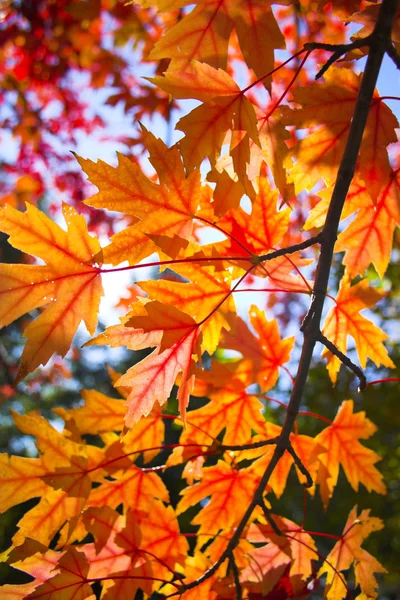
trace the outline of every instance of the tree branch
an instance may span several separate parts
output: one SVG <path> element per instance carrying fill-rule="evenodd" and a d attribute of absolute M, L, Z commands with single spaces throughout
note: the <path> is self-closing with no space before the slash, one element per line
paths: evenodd
<path fill-rule="evenodd" d="M 312 487 L 313 483 L 312 477 L 307 469 L 304 465 L 299 457 L 296 453 L 291 443 L 289 441 L 288 445 L 287 450 L 290 453 L 294 460 L 294 462 L 297 467 L 300 471 L 306 478 L 306 480 L 305 487 Z"/>
<path fill-rule="evenodd" d="M 312 42 L 304 44 L 304 49 L 310 51 L 317 49 L 320 49 L 333 52 L 332 56 L 328 60 L 316 75 L 315 79 L 321 78 L 331 65 L 335 62 L 342 56 L 348 52 L 355 49 L 366 46 L 370 46 L 373 39 L 373 34 L 372 34 L 364 38 L 359 39 L 351 43 L 345 44 L 328 44 L 316 42 Z"/>
<path fill-rule="evenodd" d="M 392 60 L 397 68 L 398 69 L 400 69 L 400 57 L 396 50 L 396 49 L 392 43 L 389 43 L 386 49 L 386 52 L 388 55 Z"/>
<path fill-rule="evenodd" d="M 229 568 L 232 572 L 234 580 L 236 593 L 236 600 L 242 600 L 242 589 L 239 577 L 239 571 L 235 561 L 233 553 L 232 553 L 229 558 Z"/>
<path fill-rule="evenodd" d="M 260 256 L 256 256 L 257 260 L 255 264 L 259 264 L 266 261 L 272 260 L 281 256 L 292 254 L 296 252 L 307 248 L 315 244 L 320 243 L 322 231 L 321 233 L 297 244 L 283 248 L 277 250 Z"/>
<path fill-rule="evenodd" d="M 272 457 L 260 480 L 259 484 L 252 499 L 225 550 L 212 567 L 197 579 L 182 586 L 182 592 L 196 587 L 211 577 L 225 560 L 229 559 L 241 536 L 256 506 L 261 504 L 265 489 L 276 466 L 286 450 L 290 451 L 290 435 L 302 401 L 314 349 L 320 333 L 320 323 L 327 290 L 335 242 L 342 210 L 355 170 L 360 147 L 375 87 L 383 58 L 389 44 L 392 25 L 399 0 L 383 0 L 375 27 L 370 37 L 368 58 L 357 98 L 346 144 L 324 226 L 320 235 L 312 243 L 320 242 L 321 251 L 317 267 L 312 303 L 302 326 L 304 340 L 297 373 L 287 409 L 285 420 Z M 263 258 L 271 257 L 277 253 L 272 253 Z"/>
<path fill-rule="evenodd" d="M 223 444 L 220 446 L 220 450 L 225 451 L 234 451 L 251 450 L 269 445 L 273 445 L 276 444 L 279 438 L 272 438 L 272 439 L 251 443 L 239 445 L 227 445 Z"/>
<path fill-rule="evenodd" d="M 266 505 L 264 498 L 261 498 L 259 505 L 260 506 L 267 521 L 275 533 L 279 536 L 283 536 L 282 532 L 276 523 L 271 514 L 271 512 Z"/>
<path fill-rule="evenodd" d="M 342 352 L 327 338 L 320 332 L 318 337 L 318 341 L 324 345 L 332 354 L 339 358 L 340 361 L 352 371 L 360 380 L 359 391 L 363 391 L 366 387 L 367 382 L 366 377 L 364 373 L 361 368 L 350 360 L 349 357 Z"/>

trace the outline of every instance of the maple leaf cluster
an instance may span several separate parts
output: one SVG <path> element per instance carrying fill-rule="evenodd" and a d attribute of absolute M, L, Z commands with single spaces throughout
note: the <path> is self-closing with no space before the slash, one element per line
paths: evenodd
<path fill-rule="evenodd" d="M 132 598 L 136 595 L 210 599 L 306 597 L 320 584 L 329 600 L 345 599 L 349 585 L 343 572 L 353 567 L 359 600 L 378 596 L 376 575 L 386 569 L 361 546 L 367 536 L 384 525 L 366 509 L 353 508 L 328 557 L 320 554 L 316 541 L 325 531 L 315 532 L 274 511 L 274 499 L 282 497 L 292 468 L 310 496 L 318 494 L 327 509 L 342 469 L 351 487 L 383 494 L 387 491 L 376 465 L 381 458 L 361 442 L 377 431 L 363 411 L 355 411 L 353 400 L 344 400 L 333 420 L 302 411 L 325 424 L 315 438 L 299 431 L 296 421 L 300 406 L 293 401 L 302 382 L 303 357 L 296 378 L 290 374 L 298 355 L 294 337 L 285 337 L 273 307 L 285 297 L 313 298 L 303 326 L 306 347 L 322 342 L 330 380 L 335 384 L 342 362 L 365 384 L 364 370 L 368 359 L 378 367 L 395 367 L 384 343 L 388 335 L 361 311 L 372 308 L 387 294 L 365 274 L 374 267 L 380 281 L 385 275 L 400 214 L 400 168 L 396 162 L 398 121 L 376 89 L 371 92 L 370 110 L 362 131 L 362 142 L 341 216 L 344 221 L 334 251 L 344 253 L 344 273 L 337 292 L 319 286 L 327 252 L 328 235 L 342 157 L 353 128 L 363 76 L 355 74 L 351 50 L 362 48 L 357 35 L 341 53 L 349 60 L 330 67 L 317 82 L 313 81 L 317 63 L 329 58 L 328 43 L 342 49 L 347 21 L 366 22 L 366 36 L 373 36 L 380 11 L 356 2 L 266 2 L 262 0 L 201 0 L 194 5 L 188 1 L 140 0 L 122 8 L 128 18 L 118 40 L 131 33 L 149 61 L 163 65 L 150 80 L 152 98 L 196 101 L 196 107 L 180 117 L 176 127 L 184 136 L 170 148 L 142 124 L 137 135 L 153 170 L 136 158 L 119 154 L 117 166 L 76 157 L 83 171 L 98 191 L 83 203 L 93 209 L 120 213 L 123 226 L 104 243 L 89 232 L 85 218 L 74 206 L 63 204 L 64 228 L 30 202 L 23 213 L 11 201 L 0 208 L 0 228 L 14 248 L 32 257 L 30 264 L 0 264 L 0 326 L 5 326 L 34 309 L 40 315 L 24 329 L 25 343 L 15 384 L 57 355 L 65 355 L 82 320 L 92 338 L 85 345 L 148 351 L 146 357 L 121 374 L 110 372 L 118 399 L 94 389 L 82 391 L 83 405 L 54 411 L 65 423 L 61 433 L 36 412 L 12 415 L 19 430 L 36 438 L 38 458 L 0 456 L 1 511 L 36 497 L 39 502 L 25 513 L 2 559 L 33 578 L 27 584 L 2 586 L 4 598 L 95 598 L 94 585 L 101 585 L 101 599 Z M 93 71 L 93 85 L 103 86 L 112 56 L 97 45 L 101 10 L 117 19 L 119 2 L 64 2 L 56 7 L 68 15 L 67 22 L 87 19 L 87 63 Z M 100 302 L 107 274 L 129 271 L 137 275 L 143 267 L 158 267 L 157 279 L 136 280 L 129 306 L 119 322 L 96 334 Z M 267 417 L 268 394 L 283 376 L 294 387 L 283 426 Z M 60 58 L 60 78 L 66 61 L 83 60 L 83 44 L 79 29 L 51 50 Z M 32 54 L 27 55 L 21 42 L 21 56 L 10 78 L 33 78 L 40 91 L 46 77 L 32 74 Z M 179 501 L 173 502 L 163 474 L 177 468 L 186 482 Z M 321 297 L 332 302 L 320 330 L 310 330 Z M 237 304 L 254 292 L 259 300 L 238 316 Z M 173 421 L 177 442 L 165 443 L 165 427 Z M 181 525 L 188 510 L 192 516 L 190 532 Z M 393 17 L 394 52 L 399 17 Z M 357 351 L 347 356 L 349 335 Z M 176 395 L 178 411 L 168 401 Z M 277 50 L 289 51 L 284 61 Z M 80 49 L 71 54 L 69 43 Z M 36 19 L 47 17 L 38 9 Z M 210 243 L 210 230 L 218 236 Z"/>

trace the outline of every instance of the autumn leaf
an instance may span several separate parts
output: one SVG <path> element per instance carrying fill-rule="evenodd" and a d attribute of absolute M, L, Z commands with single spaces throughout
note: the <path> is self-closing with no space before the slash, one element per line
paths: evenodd
<path fill-rule="evenodd" d="M 144 471 L 133 464 L 130 468 L 125 470 L 121 473 L 115 473 L 113 477 L 103 482 L 100 486 L 93 488 L 88 500 L 87 506 L 91 506 L 100 507 L 106 504 L 112 508 L 116 508 L 122 503 L 128 507 L 133 506 L 138 510 L 145 510 L 155 499 L 159 499 L 168 502 L 169 497 L 167 489 L 159 476 L 155 473 Z"/>
<path fill-rule="evenodd" d="M 8 206 L 0 209 L 0 229 L 9 235 L 9 241 L 15 248 L 34 255 L 46 262 L 46 266 L 12 265 L 0 265 L 2 305 L 2 314 L 1 325 L 6 325 L 25 313 L 45 304 L 50 304 L 40 316 L 25 329 L 24 334 L 28 341 L 24 349 L 16 381 L 19 381 L 41 364 L 45 364 L 55 351 L 64 356 L 69 349 L 73 337 L 82 319 L 92 336 L 96 327 L 100 298 L 103 292 L 97 267 L 92 266 L 100 250 L 98 241 L 88 235 L 84 219 L 71 207 L 64 204 L 63 213 L 68 229 L 67 233 L 32 205 L 27 205 L 27 213 L 21 213 Z"/>
<path fill-rule="evenodd" d="M 128 396 L 126 403 L 128 409 L 125 419 L 126 426 L 130 427 L 140 419 L 142 415 L 147 416 L 156 402 L 164 404 L 169 397 L 178 374 L 182 371 L 182 377 L 178 393 L 179 406 L 181 414 L 185 419 L 185 413 L 189 400 L 190 391 L 193 384 L 191 371 L 192 355 L 197 353 L 197 348 L 199 329 L 195 326 L 171 347 L 160 353 L 157 348 L 153 353 L 131 368 L 116 382 L 115 386 L 128 386 L 132 389 Z"/>
<path fill-rule="evenodd" d="M 176 70 L 192 63 L 194 59 L 208 64 L 214 67 L 225 69 L 227 60 L 228 42 L 233 25 L 237 34 L 240 47 L 248 64 L 260 78 L 266 75 L 274 67 L 274 49 L 285 47 L 284 38 L 280 30 L 270 6 L 260 1 L 253 1 L 243 0 L 236 2 L 229 0 L 221 3 L 214 0 L 203 0 L 199 5 L 172 28 L 168 32 L 156 45 L 151 54 L 151 59 L 173 58 L 171 69 Z"/>
<path fill-rule="evenodd" d="M 243 582 L 257 584 L 261 589 L 261 595 L 265 597 L 274 587 L 278 582 L 282 576 L 287 566 L 291 561 L 291 557 L 277 545 L 273 543 L 269 543 L 265 545 L 254 549 L 249 554 L 249 566 L 243 570 L 242 575 Z"/>
<path fill-rule="evenodd" d="M 385 294 L 379 290 L 368 286 L 366 279 L 351 287 L 347 278 L 343 278 L 338 294 L 335 300 L 335 304 L 326 317 L 322 332 L 341 352 L 346 353 L 347 347 L 347 338 L 350 334 L 354 339 L 361 366 L 365 368 L 368 356 L 378 366 L 382 365 L 392 368 L 396 367 L 389 357 L 382 342 L 389 337 L 382 330 L 373 324 L 370 320 L 359 314 L 361 310 L 374 306 Z M 338 372 L 341 364 L 339 358 L 331 354 L 329 350 L 324 349 L 323 356 L 328 357 L 328 370 L 332 383 L 336 382 Z"/>
<path fill-rule="evenodd" d="M 48 487 L 41 478 L 47 471 L 41 459 L 37 459 L 15 456 L 9 456 L 2 454 L 0 457 L 0 480 L 2 491 L 0 499 L 0 512 L 3 513 L 11 507 L 30 499 L 41 496 Z"/>
<path fill-rule="evenodd" d="M 227 132 L 232 128 L 232 133 L 230 143 L 230 151 L 235 169 L 240 178 L 246 171 L 246 164 L 250 162 L 249 140 L 259 144 L 259 140 L 255 110 L 251 103 L 228 74 L 220 69 L 216 70 L 206 64 L 194 61 L 190 65 L 190 70 L 181 72 L 173 71 L 167 71 L 163 77 L 158 76 L 150 80 L 157 86 L 171 94 L 176 98 L 194 98 L 203 100 L 203 104 L 193 110 L 189 115 L 182 117 L 176 127 L 186 134 L 180 143 L 182 154 L 186 168 L 191 172 L 195 167 L 199 167 L 203 159 L 208 157 L 213 167 L 218 158 Z M 193 135 L 187 135 L 191 131 Z"/>
<path fill-rule="evenodd" d="M 224 334 L 223 343 L 221 347 L 235 350 L 241 353 L 250 362 L 249 377 L 249 383 L 257 381 L 261 387 L 262 392 L 266 392 L 274 386 L 278 378 L 279 367 L 285 364 L 289 359 L 294 340 L 293 338 L 281 339 L 276 320 L 268 321 L 262 311 L 253 305 L 250 309 L 250 322 L 259 336 L 253 335 L 245 323 L 238 317 L 231 322 L 231 331 Z"/>
<path fill-rule="evenodd" d="M 45 582 L 35 589 L 27 598 L 30 600 L 34 600 L 38 598 L 49 597 L 55 593 L 60 600 L 95 600 L 95 596 L 92 592 L 92 588 L 87 582 L 87 577 L 89 566 L 84 554 L 73 547 L 72 547 L 58 560 L 56 573 Z"/>
<path fill-rule="evenodd" d="M 385 573 L 386 569 L 373 557 L 365 550 L 360 547 L 363 542 L 372 532 L 382 529 L 384 523 L 378 518 L 369 516 L 370 510 L 363 510 L 357 517 L 357 506 L 350 512 L 341 537 L 327 557 L 318 574 L 319 577 L 327 573 L 325 594 L 328 600 L 340 600 L 346 596 L 348 590 L 342 579 L 341 572 L 348 569 L 353 565 L 356 578 L 356 584 L 360 586 L 362 592 L 367 597 L 375 598 L 378 585 L 374 573 Z"/>
<path fill-rule="evenodd" d="M 222 328 L 229 328 L 226 315 L 234 310 L 234 304 L 231 294 L 231 283 L 232 275 L 227 271 L 217 272 L 214 267 L 207 267 L 191 263 L 174 265 L 175 271 L 189 281 L 185 283 L 163 280 L 139 282 L 139 286 L 146 292 L 152 300 L 156 300 L 167 305 L 173 305 L 182 312 L 190 316 L 198 323 L 204 321 L 201 328 L 202 335 L 201 350 L 212 354 L 218 346 Z"/>
<path fill-rule="evenodd" d="M 151 59 L 174 58 L 173 64 L 186 65 L 188 60 L 192 61 L 194 59 L 210 64 L 215 67 L 225 68 L 226 64 L 229 37 L 232 29 L 232 24 L 226 13 L 225 7 L 215 0 L 205 0 L 172 28 L 157 43 L 150 55 Z"/>
<path fill-rule="evenodd" d="M 20 546 L 28 537 L 48 545 L 55 534 L 67 521 L 73 530 L 75 520 L 84 506 L 91 488 L 91 480 L 100 474 L 93 469 L 100 464 L 103 456 L 102 450 L 93 446 L 76 443 L 57 431 L 42 417 L 36 414 L 22 415 L 14 413 L 14 420 L 21 432 L 36 436 L 37 446 L 41 453 L 40 459 L 14 458 L 10 460 L 2 454 L 0 473 L 4 495 L 4 501 L 1 507 L 2 511 L 29 498 L 40 497 L 39 503 L 25 513 L 17 524 L 18 530 L 13 538 L 13 546 Z"/>
<path fill-rule="evenodd" d="M 261 524 L 253 524 L 249 526 L 248 539 L 254 543 L 258 543 L 270 541 L 278 546 L 287 555 L 291 558 L 291 562 L 289 574 L 292 580 L 292 585 L 297 586 L 297 576 L 306 581 L 312 575 L 313 569 L 312 561 L 318 561 L 318 557 L 316 544 L 310 534 L 290 520 L 276 515 L 271 515 L 283 535 L 279 537 L 269 523 Z"/>
<path fill-rule="evenodd" d="M 160 332 L 161 338 L 159 345 L 160 353 L 176 344 L 183 337 L 191 333 L 193 329 L 197 325 L 193 318 L 171 305 L 165 305 L 158 301 L 147 302 L 144 307 L 146 315 L 134 315 L 126 322 L 125 326 L 143 330 L 145 333 L 150 332 Z"/>
<path fill-rule="evenodd" d="M 83 406 L 67 410 L 64 408 L 58 407 L 52 410 L 66 421 L 73 420 L 76 427 L 81 434 L 89 433 L 94 434 L 109 431 L 122 431 L 124 424 L 124 417 L 126 411 L 123 400 L 118 400 L 105 395 L 96 390 L 83 390 L 81 392 L 84 402 Z"/>
<path fill-rule="evenodd" d="M 333 184 L 336 178 L 338 164 L 342 155 L 359 87 L 359 77 L 347 68 L 330 68 L 324 76 L 325 82 L 312 84 L 307 89 L 299 88 L 293 92 L 294 101 L 303 107 L 294 111 L 286 107 L 282 107 L 283 122 L 286 126 L 295 124 L 298 128 L 312 128 L 312 132 L 296 145 L 285 162 L 285 166 L 290 172 L 290 180 L 294 182 L 297 194 L 304 189 L 309 191 L 322 177 L 328 185 Z M 382 187 L 382 182 L 386 181 L 390 173 L 390 169 L 387 146 L 398 140 L 394 130 L 399 126 L 397 120 L 390 110 L 375 92 L 365 131 L 359 159 L 358 172 L 367 185 L 372 197 L 377 197 Z M 295 157 L 295 165 L 291 162 Z"/>
<path fill-rule="evenodd" d="M 90 206 L 122 212 L 133 220 L 133 224 L 113 236 L 110 244 L 103 249 L 103 261 L 115 265 L 127 260 L 133 266 L 159 249 L 151 236 L 162 235 L 172 236 L 176 234 L 185 239 L 190 239 L 193 227 L 193 219 L 200 205 L 210 197 L 210 188 L 201 184 L 200 175 L 197 171 L 186 177 L 178 150 L 174 148 L 167 148 L 163 142 L 143 128 L 143 135 L 150 153 L 150 160 L 156 169 L 161 183 L 155 183 L 143 174 L 139 166 L 123 155 L 119 155 L 119 165 L 115 168 L 101 161 L 94 163 L 88 159 L 78 158 L 79 162 L 91 181 L 99 188 L 99 192 L 84 202 Z"/>
<path fill-rule="evenodd" d="M 211 496 L 210 501 L 197 514 L 192 521 L 193 525 L 199 525 L 198 533 L 217 534 L 220 529 L 234 528 L 239 522 L 244 513 L 248 500 L 252 497 L 256 484 L 256 477 L 246 469 L 238 470 L 219 459 L 217 465 L 205 468 L 203 472 L 203 479 L 182 491 L 183 498 L 179 502 L 177 509 L 178 515 L 185 511 L 191 506 L 198 504 L 207 497 Z M 242 499 L 241 503 L 237 502 L 237 495 Z"/>
<path fill-rule="evenodd" d="M 320 491 L 323 502 L 326 507 L 337 484 L 339 472 L 339 466 L 341 465 L 350 484 L 354 490 L 358 491 L 360 482 L 370 491 L 374 491 L 381 494 L 386 494 L 386 488 L 382 480 L 382 476 L 374 465 L 380 460 L 380 456 L 360 443 L 358 439 L 367 439 L 374 434 L 377 428 L 365 415 L 364 411 L 353 413 L 353 401 L 348 400 L 343 402 L 332 424 L 326 428 L 315 438 L 316 442 L 326 449 L 326 453 L 321 454 L 318 458 L 319 468 L 316 482 L 320 484 Z"/>
<path fill-rule="evenodd" d="M 252 204 L 251 214 L 246 213 L 241 207 L 232 211 L 218 223 L 227 233 L 239 231 L 241 240 L 246 248 L 247 252 L 235 242 L 235 238 L 228 240 L 229 244 L 225 251 L 227 255 L 242 255 L 247 258 L 252 254 L 259 255 L 264 254 L 276 248 L 288 229 L 290 214 L 289 207 L 278 211 L 279 198 L 277 189 L 272 189 L 266 178 L 260 178 L 258 183 L 259 189 Z"/>
<path fill-rule="evenodd" d="M 243 390 L 237 389 L 233 386 L 226 386 L 210 395 L 210 402 L 201 408 L 187 412 L 186 427 L 180 438 L 182 444 L 191 443 L 201 445 L 211 445 L 224 429 L 223 444 L 239 444 L 248 443 L 251 438 L 251 430 L 257 431 L 264 426 L 264 418 L 262 414 L 263 405 L 259 399 Z"/>
<path fill-rule="evenodd" d="M 393 244 L 393 235 L 395 228 L 400 222 L 400 216 L 399 171 L 391 173 L 387 184 L 383 188 L 374 206 L 372 202 L 367 206 L 362 206 L 353 221 L 339 236 L 335 250 L 341 252 L 345 251 L 344 263 L 349 277 L 363 276 L 371 262 L 375 267 L 380 278 L 383 278 L 388 265 Z"/>

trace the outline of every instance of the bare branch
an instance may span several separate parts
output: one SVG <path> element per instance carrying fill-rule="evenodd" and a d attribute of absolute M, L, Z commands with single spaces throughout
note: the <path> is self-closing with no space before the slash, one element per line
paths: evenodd
<path fill-rule="evenodd" d="M 291 443 L 289 441 L 288 445 L 287 450 L 290 453 L 294 460 L 295 464 L 300 471 L 306 478 L 305 488 L 306 487 L 312 487 L 313 483 L 312 477 L 311 476 L 309 472 L 299 457 L 296 453 Z"/>
<path fill-rule="evenodd" d="M 386 49 L 386 52 L 388 55 L 392 60 L 398 69 L 400 69 L 400 55 L 398 54 L 396 49 L 392 43 L 389 43 Z"/>
<path fill-rule="evenodd" d="M 327 338 L 320 332 L 318 336 L 318 341 L 320 342 L 334 355 L 358 377 L 360 381 L 359 390 L 362 391 L 366 388 L 367 381 L 364 373 L 361 368 L 350 360 L 349 357 L 342 352 Z"/>
<path fill-rule="evenodd" d="M 332 56 L 328 60 L 316 75 L 315 79 L 321 78 L 331 65 L 335 62 L 342 56 L 348 52 L 355 49 L 366 46 L 370 46 L 373 37 L 372 35 L 359 39 L 351 43 L 345 44 L 329 44 L 316 42 L 312 42 L 304 44 L 304 49 L 310 51 L 317 49 L 320 49 L 333 52 Z"/>
<path fill-rule="evenodd" d="M 223 451 L 235 451 L 250 450 L 263 447 L 269 445 L 273 445 L 277 443 L 279 438 L 272 438 L 272 439 L 251 443 L 239 445 L 221 445 L 220 448 Z"/>
<path fill-rule="evenodd" d="M 266 505 L 264 498 L 261 498 L 259 505 L 263 511 L 263 513 L 267 521 L 273 530 L 278 536 L 282 536 L 283 534 L 282 532 L 276 523 L 271 514 L 271 512 Z"/>
<path fill-rule="evenodd" d="M 300 243 L 290 246 L 256 257 L 257 259 L 255 264 L 259 264 L 266 261 L 272 260 L 281 256 L 292 254 L 296 252 L 307 248 L 315 244 L 320 243 L 321 237 L 321 233 L 308 239 Z"/>

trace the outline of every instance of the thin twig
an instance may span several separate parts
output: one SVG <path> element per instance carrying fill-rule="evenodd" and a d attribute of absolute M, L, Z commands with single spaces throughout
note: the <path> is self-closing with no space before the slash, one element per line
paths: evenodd
<path fill-rule="evenodd" d="M 363 391 L 366 387 L 367 383 L 366 377 L 364 373 L 360 367 L 351 361 L 349 357 L 342 352 L 327 338 L 320 332 L 317 339 L 321 343 L 346 366 L 359 378 L 360 382 L 359 387 L 359 391 Z"/>
<path fill-rule="evenodd" d="M 306 478 L 306 483 L 303 485 L 306 487 L 312 487 L 314 482 L 309 472 L 295 451 L 291 443 L 289 441 L 288 445 L 287 450 L 290 453 L 294 460 L 295 465 L 296 465 L 299 470 Z"/>
<path fill-rule="evenodd" d="M 297 244 L 280 249 L 260 256 L 256 256 L 257 261 L 256 264 L 271 260 L 285 255 L 292 254 L 296 252 L 307 248 L 315 244 L 320 243 L 321 239 L 321 233 Z"/>
<path fill-rule="evenodd" d="M 271 514 L 271 512 L 266 505 L 264 498 L 261 498 L 259 505 L 260 506 L 267 521 L 275 533 L 279 536 L 283 536 L 282 532 L 276 523 Z"/>
<path fill-rule="evenodd" d="M 269 445 L 273 445 L 277 443 L 279 438 L 274 438 L 257 442 L 239 445 L 227 445 L 223 444 L 219 447 L 221 451 L 232 451 L 251 450 L 263 447 Z"/>
<path fill-rule="evenodd" d="M 309 42 L 304 45 L 304 49 L 310 51 L 317 49 L 320 49 L 333 52 L 332 56 L 328 60 L 316 75 L 315 79 L 321 78 L 331 65 L 335 62 L 342 56 L 348 52 L 355 49 L 366 46 L 370 46 L 372 38 L 372 35 L 362 38 L 347 44 L 330 44 L 315 42 Z"/>
<path fill-rule="evenodd" d="M 386 51 L 387 55 L 391 58 L 398 70 L 399 68 L 400 70 L 400 55 L 398 54 L 396 49 L 392 43 L 391 43 L 387 45 Z"/>

